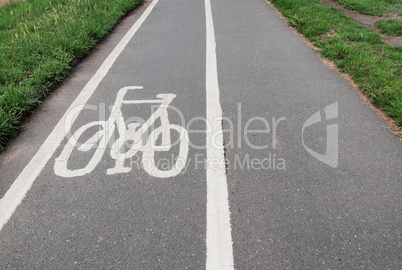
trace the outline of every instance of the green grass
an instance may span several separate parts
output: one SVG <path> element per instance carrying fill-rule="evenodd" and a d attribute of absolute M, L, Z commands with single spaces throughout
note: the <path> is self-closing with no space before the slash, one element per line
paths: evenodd
<path fill-rule="evenodd" d="M 372 102 L 385 112 L 389 116 L 395 119 L 397 125 L 402 127 L 402 47 L 390 47 L 383 42 L 380 35 L 371 29 L 359 26 L 356 22 L 336 9 L 323 4 L 317 0 L 270 0 L 288 19 L 289 24 L 294 27 L 312 41 L 320 50 L 322 55 L 333 61 L 341 71 L 350 74 L 354 80 L 365 93 L 371 98 Z"/>
<path fill-rule="evenodd" d="M 13 3 L 0 8 L 0 151 L 4 149 L 5 144 L 19 132 L 21 123 L 40 102 L 43 98 L 67 77 L 74 61 L 90 53 L 94 47 L 98 43 L 105 37 L 124 14 L 139 5 L 142 0 L 28 0 L 22 3 Z"/>
<path fill-rule="evenodd" d="M 388 20 L 384 20 L 378 21 L 374 24 L 381 30 L 382 33 L 389 35 L 397 36 L 401 36 L 402 34 L 402 21 L 394 20 L 395 19 L 390 19 Z"/>
<path fill-rule="evenodd" d="M 402 0 L 335 0 L 343 6 L 348 9 L 356 11 L 363 14 L 381 16 L 389 10 L 402 10 Z"/>

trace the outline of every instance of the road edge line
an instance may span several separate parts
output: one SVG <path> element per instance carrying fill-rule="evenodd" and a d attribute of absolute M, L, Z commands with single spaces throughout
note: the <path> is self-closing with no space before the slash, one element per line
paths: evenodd
<path fill-rule="evenodd" d="M 97 87 L 106 75 L 116 60 L 149 15 L 159 0 L 153 0 L 149 6 L 120 41 L 108 56 L 97 71 L 85 86 L 81 92 L 76 98 L 42 145 L 8 190 L 4 196 L 0 201 L 0 231 L 12 216 L 18 206 L 22 201 L 34 182 L 63 140 L 64 139 L 66 130 L 70 130 L 72 126 L 66 126 L 66 117 L 71 110 L 86 103 L 95 91 Z M 78 115 L 77 113 L 73 120 L 68 122 L 72 124 Z"/>

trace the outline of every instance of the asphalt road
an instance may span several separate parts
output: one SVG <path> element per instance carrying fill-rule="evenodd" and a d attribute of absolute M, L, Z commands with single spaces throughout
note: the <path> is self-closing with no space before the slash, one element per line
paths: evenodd
<path fill-rule="evenodd" d="M 71 79 L 67 80 L 30 120 L 23 132 L 0 158 L 0 269 L 335 269 L 401 269 L 401 195 L 402 165 L 401 144 L 386 123 L 338 73 L 323 64 L 316 51 L 297 36 L 264 0 L 243 1 L 237 0 L 209 1 L 153 0 L 129 15 L 99 49 L 76 68 Z"/>

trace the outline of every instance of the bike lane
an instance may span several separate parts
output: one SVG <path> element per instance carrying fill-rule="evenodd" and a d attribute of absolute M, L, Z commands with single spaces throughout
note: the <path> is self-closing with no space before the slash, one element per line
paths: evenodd
<path fill-rule="evenodd" d="M 205 12 L 204 1 L 191 2 L 179 0 L 171 1 L 159 0 L 148 17 L 119 56 L 84 107 L 68 113 L 74 119 L 70 135 L 74 136 L 83 127 L 88 127 L 79 142 L 84 142 L 99 131 L 99 125 L 112 127 L 112 115 L 116 115 L 116 123 L 123 119 L 126 125 L 131 123 L 131 132 L 123 131 L 112 135 L 111 143 L 124 133 L 128 139 L 146 141 L 153 136 L 150 130 L 163 126 L 163 134 L 154 140 L 157 145 L 170 135 L 172 142 L 180 142 L 177 130 L 187 130 L 190 140 L 185 161 L 186 167 L 180 169 L 180 173 L 171 175 L 161 172 L 157 178 L 141 167 L 149 165 L 149 159 L 143 163 L 145 152 L 164 171 L 175 165 L 180 152 L 186 145 L 175 143 L 168 152 L 156 146 L 153 154 L 144 145 L 136 155 L 122 157 L 116 154 L 120 160 L 126 158 L 124 166 L 131 168 L 130 172 L 121 172 L 123 168 L 108 175 L 108 169 L 114 168 L 116 162 L 110 150 L 111 144 L 104 151 L 96 152 L 103 144 L 99 143 L 87 152 L 74 151 L 70 154 L 64 150 L 68 139 L 63 141 L 39 175 L 24 199 L 0 233 L 0 268 L 82 268 L 91 267 L 99 269 L 114 268 L 138 269 L 175 268 L 190 268 L 199 269 L 205 267 L 206 231 L 206 174 L 203 162 L 205 158 L 205 58 Z M 120 108 L 116 101 L 119 91 L 126 87 L 133 87 L 122 97 L 128 103 L 121 105 L 121 114 L 111 114 Z M 91 158 L 101 156 L 95 168 L 82 171 Z M 154 125 L 140 136 L 135 132 L 148 120 Z M 148 102 L 170 99 L 169 108 Z M 59 162 L 61 169 L 55 168 L 55 159 Z M 160 118 L 150 118 L 153 113 Z M 95 137 L 101 139 L 103 132 Z"/>
<path fill-rule="evenodd" d="M 212 1 L 212 10 L 215 26 L 219 82 L 223 115 L 223 127 L 227 164 L 227 176 L 231 217 L 234 263 L 236 269 L 397 269 L 401 261 L 400 246 L 400 185 L 402 166 L 400 141 L 389 130 L 384 120 L 366 105 L 358 93 L 335 71 L 324 65 L 313 48 L 307 46 L 286 24 L 264 0 L 243 1 L 237 0 Z"/>
<path fill-rule="evenodd" d="M 217 60 L 220 96 L 223 112 L 225 154 L 228 162 L 224 169 L 228 180 L 235 267 L 240 269 L 313 268 L 393 267 L 398 260 L 397 248 L 398 188 L 396 179 L 400 179 L 400 154 L 398 141 L 389 134 L 382 119 L 364 105 L 358 94 L 335 72 L 323 66 L 315 53 L 287 28 L 285 24 L 264 1 L 226 1 L 212 1 L 212 13 L 217 45 Z M 156 111 L 142 101 L 161 99 L 160 93 L 174 94 L 168 114 L 169 124 L 186 127 L 191 139 L 186 167 L 182 174 L 169 178 L 156 178 L 140 167 L 144 153 L 131 157 L 131 173 L 106 174 L 116 162 L 107 148 L 96 168 L 80 176 L 60 177 L 54 174 L 55 159 L 63 154 L 66 138 L 52 157 L 13 216 L 0 233 L 0 265 L 4 268 L 138 268 L 143 269 L 166 268 L 204 268 L 206 259 L 207 197 L 205 158 L 205 103 L 205 1 L 192 2 L 159 0 L 153 11 L 124 50 L 74 123 L 72 134 L 89 123 L 106 123 L 120 90 L 128 86 L 143 87 L 123 96 L 128 100 L 140 102 L 122 106 L 122 115 L 127 123 L 143 123 Z M 74 152 L 69 158 L 69 169 L 74 170 L 86 165 L 95 149 L 84 153 Z M 170 165 L 179 152 L 179 143 L 170 151 L 157 153 L 156 160 Z M 83 136 L 88 139 L 97 131 L 95 124 Z M 335 127 L 339 132 L 338 148 L 334 147 Z M 321 119 L 329 122 L 320 124 L 316 111 L 322 111 Z M 225 227 L 220 230 L 226 235 L 231 228 Z M 220 168 L 222 160 L 213 160 L 219 163 L 211 166 Z M 177 140 L 177 134 L 173 129 L 172 140 Z M 315 154 L 324 153 L 327 148 L 328 156 Z M 126 137 L 135 137 L 131 131 Z M 331 134 L 327 136 L 327 123 Z M 163 123 L 156 120 L 156 126 Z M 145 141 L 149 133 L 142 137 Z"/>

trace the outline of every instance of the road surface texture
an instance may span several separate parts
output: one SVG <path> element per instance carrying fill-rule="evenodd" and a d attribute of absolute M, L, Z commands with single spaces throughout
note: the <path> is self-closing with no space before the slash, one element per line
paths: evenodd
<path fill-rule="evenodd" d="M 153 0 L 128 16 L 97 51 L 77 67 L 71 79 L 66 81 L 31 119 L 20 136 L 0 158 L 0 269 L 333 269 L 401 269 L 401 183 L 402 161 L 400 141 L 392 133 L 385 122 L 337 72 L 324 65 L 316 52 L 297 36 L 265 1 L 216 0 Z"/>

